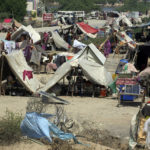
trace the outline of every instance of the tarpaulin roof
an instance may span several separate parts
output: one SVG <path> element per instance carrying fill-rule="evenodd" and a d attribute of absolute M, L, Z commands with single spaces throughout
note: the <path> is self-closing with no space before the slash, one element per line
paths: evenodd
<path fill-rule="evenodd" d="M 90 44 L 84 49 L 80 51 L 69 61 L 68 61 L 58 68 L 58 69 L 55 73 L 49 80 L 49 82 L 42 88 L 38 90 L 41 91 L 47 91 L 51 88 L 62 79 L 71 71 L 73 65 L 74 66 L 80 66 L 84 74 L 88 80 L 94 83 L 101 85 L 107 86 L 113 82 L 111 75 L 109 72 L 107 72 L 103 65 L 104 64 L 106 59 L 104 55 L 93 45 L 95 44 Z"/>
<path fill-rule="evenodd" d="M 77 27 L 85 34 L 91 38 L 96 38 L 97 34 L 96 34 L 98 31 L 99 30 L 92 27 L 87 24 L 83 23 L 85 22 L 79 22 L 81 23 L 76 23 Z"/>
<path fill-rule="evenodd" d="M 83 23 L 85 22 L 79 22 L 81 23 L 77 23 L 85 32 L 89 33 L 94 34 L 98 32 L 98 29 L 96 29 L 92 27 L 87 24 Z"/>
<path fill-rule="evenodd" d="M 133 26 L 133 28 L 141 28 L 145 27 L 150 26 L 150 22 L 147 23 L 139 25 Z"/>
<path fill-rule="evenodd" d="M 58 33 L 57 31 L 53 31 L 52 33 L 52 37 L 57 48 L 63 48 L 67 50 L 69 49 L 69 44 L 65 41 L 64 41 L 62 37 L 61 39 L 61 37 Z"/>
<path fill-rule="evenodd" d="M 5 55 L 5 56 L 12 71 L 16 77 L 19 81 L 26 89 L 27 90 L 32 93 L 34 93 L 40 88 L 43 86 L 34 75 L 33 73 L 33 78 L 29 79 L 28 78 L 27 76 L 24 81 L 23 78 L 23 74 L 24 70 L 31 71 L 33 70 L 28 66 L 28 65 L 26 61 L 22 51 L 21 50 L 19 51 L 15 50 L 17 51 L 12 52 L 11 54 Z"/>
<path fill-rule="evenodd" d="M 27 26 L 28 27 L 21 25 L 23 26 L 21 26 L 12 34 L 11 38 L 12 40 L 16 40 L 18 36 L 20 36 L 24 31 L 28 32 L 30 36 L 33 41 L 33 43 L 35 43 L 41 40 L 40 34 L 36 31 L 33 29 L 31 25 Z"/>
<path fill-rule="evenodd" d="M 120 26 L 119 23 L 121 21 L 125 23 L 127 23 L 125 24 L 129 27 L 132 27 L 133 25 L 129 19 L 124 15 L 119 16 L 117 19 L 114 20 L 113 25 L 116 26 Z"/>
<path fill-rule="evenodd" d="M 137 42 L 133 41 L 133 39 L 128 36 L 125 32 L 118 32 L 117 35 L 116 35 L 119 40 L 124 43 L 127 43 L 130 48 L 135 49 L 136 47 L 136 43 Z"/>
<path fill-rule="evenodd" d="M 8 18 L 6 19 L 4 19 L 4 23 L 11 23 L 12 19 Z"/>

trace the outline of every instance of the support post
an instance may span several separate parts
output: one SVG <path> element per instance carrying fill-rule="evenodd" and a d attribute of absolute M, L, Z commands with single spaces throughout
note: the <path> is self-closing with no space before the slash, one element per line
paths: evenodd
<path fill-rule="evenodd" d="M 1 64 L 0 77 L 0 97 L 2 94 L 2 82 L 3 70 L 4 60 L 4 56 L 1 56 Z"/>

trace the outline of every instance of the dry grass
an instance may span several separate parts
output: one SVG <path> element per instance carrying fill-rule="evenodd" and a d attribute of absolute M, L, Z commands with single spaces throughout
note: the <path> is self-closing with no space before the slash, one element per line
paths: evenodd
<path fill-rule="evenodd" d="M 21 133 L 20 126 L 22 119 L 23 119 L 22 114 L 18 113 L 14 113 L 8 110 L 6 110 L 5 115 L 4 117 L 0 118 L 0 143 L 3 144 L 11 144 L 19 141 L 22 135 Z"/>

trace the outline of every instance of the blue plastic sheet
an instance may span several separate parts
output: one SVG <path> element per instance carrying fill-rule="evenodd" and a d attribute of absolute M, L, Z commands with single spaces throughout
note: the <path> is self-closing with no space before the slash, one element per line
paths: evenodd
<path fill-rule="evenodd" d="M 33 113 L 26 113 L 26 115 L 24 119 L 21 124 L 21 130 L 23 134 L 31 138 L 38 139 L 43 138 L 49 141 L 50 142 L 52 142 L 52 137 L 57 137 L 62 140 L 66 140 L 73 139 L 77 144 L 78 142 L 76 138 L 73 134 L 69 133 L 65 133 L 62 131 L 56 126 L 45 118 L 45 116 L 48 117 L 48 114 L 38 114 L 35 112 L 31 112 Z M 53 115 L 49 115 L 50 118 Z"/>

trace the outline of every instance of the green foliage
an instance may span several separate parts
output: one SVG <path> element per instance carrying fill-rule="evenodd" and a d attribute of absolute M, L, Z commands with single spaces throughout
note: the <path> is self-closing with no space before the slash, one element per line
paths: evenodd
<path fill-rule="evenodd" d="M 150 18 L 144 17 L 146 18 L 142 18 L 142 22 L 145 23 L 146 23 L 150 22 Z"/>
<path fill-rule="evenodd" d="M 60 8 L 58 9 L 65 10 L 80 11 L 85 10 L 83 11 L 89 12 L 89 11 L 97 9 L 97 7 L 95 6 L 93 1 L 91 0 L 71 0 L 68 4 L 68 0 L 62 0 L 58 1 L 60 2 Z"/>
<path fill-rule="evenodd" d="M 123 6 L 117 9 L 120 11 L 137 11 L 144 12 L 145 13 L 147 9 L 148 11 L 150 7 L 150 3 L 146 2 L 137 2 L 137 0 L 125 0 L 124 2 L 124 6 Z"/>
<path fill-rule="evenodd" d="M 83 43 L 88 45 L 88 44 L 92 43 L 98 47 L 99 47 L 101 43 L 103 43 L 106 39 L 106 37 L 99 37 L 95 38 L 88 38 L 88 40 L 82 40 Z"/>
<path fill-rule="evenodd" d="M 6 144 L 10 144 L 16 142 L 20 140 L 21 134 L 20 126 L 22 119 L 23 119 L 21 114 L 19 113 L 14 113 L 10 111 L 6 110 L 5 116 L 1 118 L 0 119 L 0 143 L 4 144 L 8 143 Z"/>
<path fill-rule="evenodd" d="M 6 18 L 8 18 L 12 15 L 6 12 L 2 12 L 1 14 L 0 12 L 0 22 L 4 22 L 2 21 Z"/>
<path fill-rule="evenodd" d="M 8 15 L 8 17 L 13 17 L 19 21 L 22 21 L 23 19 L 26 14 L 26 0 L 0 0 L 0 14 L 7 13 Z M 4 19 L 6 16 L 5 15 L 1 15 L 1 19 Z"/>

